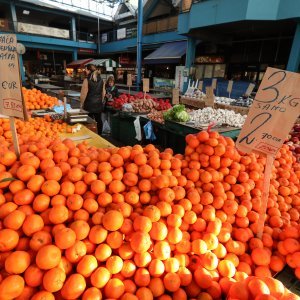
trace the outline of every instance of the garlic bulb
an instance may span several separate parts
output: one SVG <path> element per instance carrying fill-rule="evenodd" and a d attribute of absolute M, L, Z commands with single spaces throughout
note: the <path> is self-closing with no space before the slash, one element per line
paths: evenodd
<path fill-rule="evenodd" d="M 191 119 L 195 124 L 196 127 L 201 127 L 201 124 L 205 124 L 213 122 L 215 122 L 220 125 L 226 124 L 227 125 L 235 127 L 242 127 L 245 121 L 247 116 L 246 115 L 244 116 L 240 114 L 238 114 L 231 110 L 219 109 L 214 109 L 210 107 L 207 107 L 203 109 L 196 110 L 190 113 Z"/>

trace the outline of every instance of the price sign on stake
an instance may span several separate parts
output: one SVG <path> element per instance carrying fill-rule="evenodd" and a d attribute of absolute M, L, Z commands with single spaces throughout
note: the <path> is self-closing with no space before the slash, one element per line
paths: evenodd
<path fill-rule="evenodd" d="M 149 78 L 144 78 L 143 81 L 143 91 L 146 92 L 144 93 L 149 92 Z"/>
<path fill-rule="evenodd" d="M 215 77 L 212 81 L 212 88 L 215 90 L 217 87 L 217 80 Z"/>
<path fill-rule="evenodd" d="M 179 102 L 180 90 L 178 88 L 174 88 L 172 91 L 172 104 L 179 104 Z"/>
<path fill-rule="evenodd" d="M 227 90 L 228 93 L 231 94 L 233 86 L 233 80 L 229 80 Z"/>
<path fill-rule="evenodd" d="M 12 133 L 12 137 L 15 151 L 17 156 L 19 157 L 20 153 L 19 145 L 17 135 L 15 124 L 14 117 L 16 117 L 27 120 L 28 118 L 22 93 L 22 88 L 19 67 L 19 57 L 17 51 L 17 40 L 16 35 L 12 34 L 0 34 L 0 105 L 0 113 L 10 117 L 10 128 Z"/>
<path fill-rule="evenodd" d="M 10 34 L 0 34 L 0 98 L 0 113 L 12 117 L 16 117 L 24 119 L 24 104 L 22 96 L 21 84 L 19 70 L 19 63 L 17 51 L 17 42 L 16 35 Z"/>
<path fill-rule="evenodd" d="M 198 88 L 201 92 L 203 89 L 203 81 L 200 81 L 198 87 Z"/>
<path fill-rule="evenodd" d="M 214 94 L 213 89 L 212 87 L 206 87 L 206 100 L 207 106 L 214 107 L 215 98 Z"/>
<path fill-rule="evenodd" d="M 127 74 L 127 86 L 130 87 L 132 86 L 132 74 Z"/>
<path fill-rule="evenodd" d="M 245 93 L 246 96 L 252 95 L 251 94 L 255 86 L 255 84 L 251 83 L 250 83 Z"/>
<path fill-rule="evenodd" d="M 129 89 L 129 95 L 130 93 L 130 89 L 132 85 L 132 75 L 131 74 L 127 74 L 127 85 Z"/>
<path fill-rule="evenodd" d="M 265 170 L 262 205 L 259 222 L 258 235 L 260 238 L 263 231 L 264 222 L 268 197 L 272 164 L 275 157 L 300 113 L 300 93 L 299 89 L 300 83 L 300 74 L 272 68 L 268 68 L 254 100 L 245 123 L 243 127 L 236 143 L 236 147 L 243 152 L 249 153 L 253 151 L 267 156 L 267 161 Z"/>

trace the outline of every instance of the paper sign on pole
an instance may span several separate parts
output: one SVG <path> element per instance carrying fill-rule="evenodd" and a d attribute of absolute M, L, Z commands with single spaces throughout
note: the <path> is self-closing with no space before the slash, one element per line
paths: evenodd
<path fill-rule="evenodd" d="M 21 84 L 19 70 L 19 64 L 17 50 L 17 42 L 16 35 L 10 34 L 0 34 L 0 100 L 0 113 L 12 117 L 16 117 L 24 119 L 24 102 L 22 96 Z"/>
<path fill-rule="evenodd" d="M 228 83 L 227 92 L 230 94 L 232 92 L 233 84 L 233 80 L 229 80 Z"/>
<path fill-rule="evenodd" d="M 268 68 L 251 107 L 248 116 L 239 136 L 236 144 L 238 149 L 247 153 L 254 151 L 268 155 L 275 155 L 282 145 L 294 123 L 300 113 L 300 95 L 299 91 L 300 81 L 300 74 L 272 68 Z"/>
<path fill-rule="evenodd" d="M 202 91 L 203 89 L 203 81 L 200 81 L 198 87 L 198 89 Z"/>
<path fill-rule="evenodd" d="M 212 87 L 206 87 L 206 102 L 207 106 L 214 107 L 215 98 L 214 94 L 213 89 Z"/>
<path fill-rule="evenodd" d="M 149 92 L 149 78 L 144 78 L 143 81 L 143 92 Z"/>
<path fill-rule="evenodd" d="M 264 177 L 263 192 L 261 202 L 261 209 L 258 222 L 257 236 L 261 239 L 263 231 L 269 193 L 270 181 L 272 170 L 273 162 L 278 151 L 281 147 L 294 123 L 300 113 L 300 95 L 299 91 L 300 79 L 300 74 L 272 68 L 268 68 L 264 76 L 261 84 L 251 107 L 246 121 L 236 142 L 236 146 L 240 151 L 248 153 L 254 151 L 267 156 Z"/>
<path fill-rule="evenodd" d="M 215 90 L 217 87 L 217 80 L 215 77 L 212 81 L 212 88 Z"/>
<path fill-rule="evenodd" d="M 245 93 L 245 94 L 248 98 L 249 94 L 250 96 L 255 86 L 255 84 L 251 83 L 250 83 Z"/>
<path fill-rule="evenodd" d="M 132 86 L 132 74 L 127 74 L 127 86 L 130 87 Z"/>

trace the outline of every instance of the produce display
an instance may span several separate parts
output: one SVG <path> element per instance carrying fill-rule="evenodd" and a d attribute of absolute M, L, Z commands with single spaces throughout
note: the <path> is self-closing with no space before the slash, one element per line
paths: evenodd
<path fill-rule="evenodd" d="M 192 111 L 190 114 L 191 116 L 191 121 L 195 122 L 195 127 L 201 127 L 202 124 L 208 124 L 214 122 L 220 125 L 227 125 L 235 127 L 242 127 L 247 117 L 248 116 L 244 115 L 238 114 L 231 110 L 221 109 L 214 109 L 210 107 L 205 107 L 207 108 Z"/>
<path fill-rule="evenodd" d="M 162 110 L 166 110 L 172 107 L 169 100 L 157 99 L 152 97 L 148 95 L 145 96 L 144 93 L 141 92 L 134 95 L 121 94 L 118 98 L 115 98 L 113 102 L 109 102 L 106 104 L 111 106 L 115 109 L 121 110 L 125 104 L 131 104 L 132 106 L 132 111 L 139 113 L 143 113 L 148 112 L 154 109 L 159 111 Z M 126 108 L 126 111 L 130 111 L 127 106 Z"/>
<path fill-rule="evenodd" d="M 171 121 L 182 122 L 186 122 L 190 120 L 190 117 L 184 105 L 182 104 L 176 104 L 178 105 L 174 105 L 173 108 L 170 109 L 163 114 L 164 120 Z"/>
<path fill-rule="evenodd" d="M 161 152 L 152 145 L 102 149 L 88 146 L 84 143 L 76 145 L 70 140 L 44 140 L 30 143 L 18 160 L 14 153 L 2 146 L 0 156 L 0 299 L 90 299 L 160 299 L 226 299 L 230 300 L 299 299 L 271 276 L 283 269 L 286 264 L 295 270 L 295 275 L 300 279 L 300 227 L 299 223 L 300 201 L 300 166 L 286 144 L 281 148 L 274 162 L 267 213 L 262 240 L 256 238 L 258 217 L 260 212 L 264 169 L 266 159 L 255 154 L 240 154 L 230 138 L 221 136 L 216 132 L 201 131 L 197 134 L 185 136 L 187 143 L 184 155 L 176 154 L 170 149 Z M 172 113 L 185 112 L 179 105 Z"/>
<path fill-rule="evenodd" d="M 164 124 L 164 117 L 163 115 L 165 111 L 152 111 L 154 112 L 150 112 L 147 116 L 147 118 L 148 118 L 153 121 L 163 124 Z"/>
<path fill-rule="evenodd" d="M 50 108 L 58 104 L 58 100 L 56 97 L 52 97 L 46 94 L 41 92 L 41 91 L 34 88 L 32 89 L 27 89 L 24 87 L 22 87 L 22 91 L 26 107 L 29 110 L 34 110 Z"/>
<path fill-rule="evenodd" d="M 215 96 L 215 102 L 220 104 L 231 105 L 234 101 L 235 103 L 236 99 L 234 99 L 226 97 L 221 97 Z"/>
<path fill-rule="evenodd" d="M 286 142 L 287 145 L 289 145 L 290 149 L 294 154 L 297 158 L 297 161 L 300 162 L 300 124 L 295 124 L 288 137 L 288 139 Z"/>
<path fill-rule="evenodd" d="M 59 137 L 59 133 L 66 132 L 71 132 L 74 126 L 70 126 L 66 123 L 61 120 L 53 121 L 49 115 L 47 115 L 43 118 L 31 118 L 27 121 L 23 121 L 19 119 L 15 119 L 16 127 L 17 132 L 19 137 L 19 144 L 23 147 L 29 141 L 38 141 L 42 138 L 48 138 L 55 139 Z M 12 133 L 10 127 L 9 119 L 4 119 L 0 119 L 0 145 L 10 145 L 12 142 Z"/>

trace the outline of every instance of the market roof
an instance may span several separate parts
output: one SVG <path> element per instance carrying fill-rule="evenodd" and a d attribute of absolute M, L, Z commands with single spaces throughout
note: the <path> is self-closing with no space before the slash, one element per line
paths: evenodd
<path fill-rule="evenodd" d="M 83 67 L 93 60 L 94 59 L 91 58 L 87 59 L 83 59 L 74 61 L 68 64 L 67 63 L 67 68 L 79 68 Z"/>
<path fill-rule="evenodd" d="M 186 52 L 187 45 L 187 41 L 179 41 L 177 42 L 167 43 L 163 45 L 159 48 L 154 51 L 144 59 L 146 64 L 165 63 L 177 63 Z"/>
<path fill-rule="evenodd" d="M 71 0 L 21 0 L 22 2 L 26 2 L 41 6 L 42 6 L 54 9 L 58 9 L 67 11 L 78 14 L 96 18 L 100 18 L 104 20 L 112 21 L 118 6 L 119 0 L 75 0 L 77 1 Z"/>
<path fill-rule="evenodd" d="M 119 64 L 115 61 L 111 59 L 95 59 L 86 63 L 87 64 L 92 64 L 96 66 L 115 67 L 120 67 L 120 64 Z"/>

